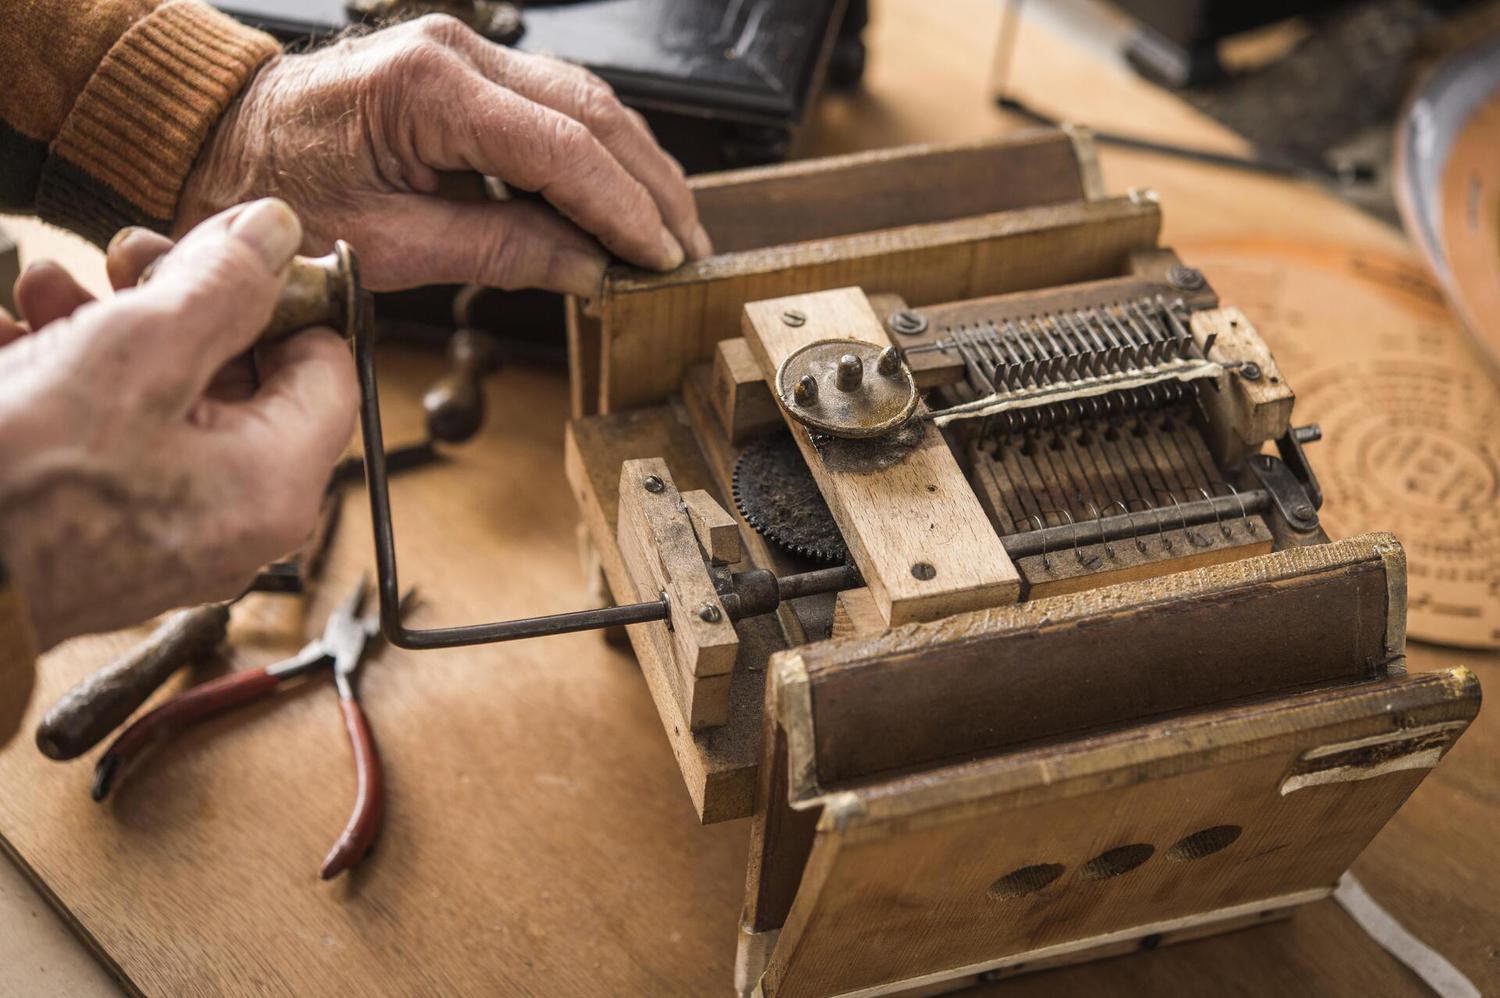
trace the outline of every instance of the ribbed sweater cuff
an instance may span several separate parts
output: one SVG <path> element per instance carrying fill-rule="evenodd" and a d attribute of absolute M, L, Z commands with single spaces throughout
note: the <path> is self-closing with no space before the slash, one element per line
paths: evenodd
<path fill-rule="evenodd" d="M 144 225 L 163 231 L 171 225 L 187 175 L 216 123 L 259 66 L 279 51 L 275 40 L 193 0 L 171 0 L 131 26 L 112 47 L 76 101 L 51 148 L 38 191 L 37 210 L 42 219 L 67 227 L 103 246 L 124 225 Z"/>

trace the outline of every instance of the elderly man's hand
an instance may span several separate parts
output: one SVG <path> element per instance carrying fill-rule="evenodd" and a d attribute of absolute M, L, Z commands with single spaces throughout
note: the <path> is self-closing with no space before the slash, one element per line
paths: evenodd
<path fill-rule="evenodd" d="M 450 16 L 431 15 L 304 55 L 282 55 L 263 68 L 222 122 L 189 180 L 179 214 L 183 227 L 247 198 L 275 195 L 289 201 L 304 221 L 308 252 L 326 253 L 336 238 L 346 239 L 359 250 L 365 282 L 378 291 L 432 283 L 469 282 L 504 288 L 538 287 L 590 296 L 597 291 L 608 251 L 637 265 L 665 270 L 712 252 L 679 165 L 658 146 L 641 117 L 621 104 L 606 84 L 577 66 L 492 45 Z M 540 193 L 545 200 L 476 204 L 438 198 L 440 171 L 471 171 L 498 178 L 510 187 Z"/>
<path fill-rule="evenodd" d="M 296 216 L 284 203 L 270 200 L 235 208 L 204 223 L 177 245 L 142 230 L 128 230 L 110 247 L 109 272 L 118 294 L 96 302 L 59 267 L 45 264 L 29 269 L 16 288 L 24 324 L 0 314 L 0 552 L 29 601 L 42 648 L 76 634 L 124 626 L 171 607 L 233 596 L 246 586 L 259 566 L 297 547 L 313 528 L 328 475 L 352 433 L 358 395 L 348 349 L 331 330 L 311 330 L 257 351 L 260 386 L 245 381 L 236 365 L 266 325 L 302 235 Z M 133 287 L 144 266 L 166 251 L 150 283 Z"/>

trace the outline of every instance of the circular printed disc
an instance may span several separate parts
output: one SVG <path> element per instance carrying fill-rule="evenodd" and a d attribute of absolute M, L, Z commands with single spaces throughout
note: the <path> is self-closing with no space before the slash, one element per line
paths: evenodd
<path fill-rule="evenodd" d="M 1386 529 L 1399 536 L 1408 554 L 1408 632 L 1413 638 L 1468 647 L 1500 648 L 1500 391 L 1447 309 L 1441 289 L 1413 262 L 1390 256 L 1287 243 L 1247 242 L 1188 245 L 1179 251 L 1207 274 L 1223 302 L 1243 311 L 1274 353 L 1296 396 L 1295 421 L 1322 424 L 1323 442 L 1309 446 L 1309 458 L 1325 489 L 1324 526 L 1333 537 Z"/>

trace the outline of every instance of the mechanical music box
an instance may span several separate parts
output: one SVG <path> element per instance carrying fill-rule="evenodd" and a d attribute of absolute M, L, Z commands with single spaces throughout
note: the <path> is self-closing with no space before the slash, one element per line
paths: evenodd
<path fill-rule="evenodd" d="M 1105 197 L 1087 132 L 1063 129 L 945 148 L 894 150 L 703 176 L 692 182 L 718 255 L 667 274 L 612 269 L 597 300 L 568 304 L 573 404 L 564 457 L 601 606 L 549 617 L 420 630 L 402 624 L 368 304 L 348 248 L 309 272 L 317 297 L 354 338 L 384 633 L 400 647 L 431 648 L 625 626 L 700 819 L 753 823 L 735 983 L 742 997 L 925 994 L 1260 923 L 1322 898 L 1477 715 L 1480 688 L 1469 670 L 1413 675 L 1405 670 L 1407 568 L 1400 541 L 1386 532 L 1332 539 L 1320 528 L 1321 487 L 1307 453 L 1320 431 L 1296 420 L 1294 390 L 1247 316 L 1217 295 L 1209 277 L 1157 243 L 1162 211 L 1150 191 Z"/>

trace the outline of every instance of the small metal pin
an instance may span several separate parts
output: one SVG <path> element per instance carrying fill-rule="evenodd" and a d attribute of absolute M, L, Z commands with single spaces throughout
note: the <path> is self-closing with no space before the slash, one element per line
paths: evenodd
<path fill-rule="evenodd" d="M 880 354 L 877 363 L 877 372 L 883 376 L 895 376 L 900 372 L 901 364 L 900 352 L 893 346 L 885 348 Z"/>
<path fill-rule="evenodd" d="M 805 407 L 816 404 L 818 397 L 818 383 L 812 375 L 803 375 L 796 384 L 794 390 L 794 399 L 797 404 Z"/>
<path fill-rule="evenodd" d="M 846 353 L 838 360 L 835 376 L 835 386 L 840 390 L 846 392 L 852 392 L 858 389 L 863 381 L 864 369 L 863 361 L 856 355 L 851 353 Z"/>
<path fill-rule="evenodd" d="M 655 475 L 648 475 L 643 482 L 643 486 L 646 491 L 655 494 L 661 493 L 665 487 L 664 481 L 659 477 Z"/>

